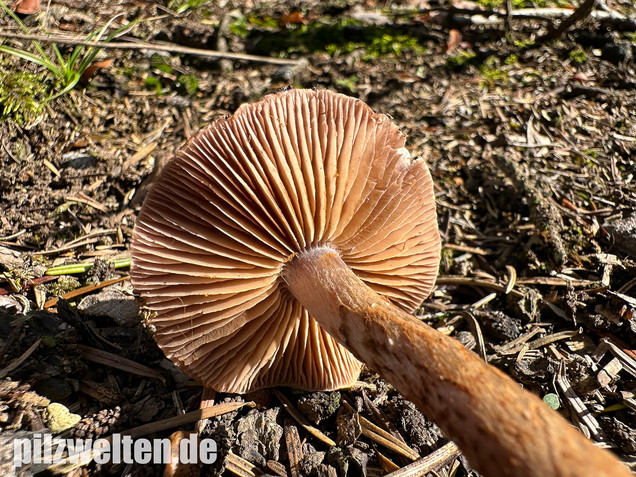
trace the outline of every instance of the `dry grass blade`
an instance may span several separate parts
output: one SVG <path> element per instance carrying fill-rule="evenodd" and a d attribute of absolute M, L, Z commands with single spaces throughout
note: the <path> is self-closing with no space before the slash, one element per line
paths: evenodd
<path fill-rule="evenodd" d="M 108 212 L 108 208 L 103 205 L 97 201 L 83 194 L 76 196 L 69 196 L 65 197 L 65 202 L 73 202 L 86 205 L 91 207 L 99 211 L 104 213 Z"/>
<path fill-rule="evenodd" d="M 361 428 L 362 434 L 366 437 L 390 450 L 411 460 L 416 460 L 420 458 L 420 456 L 403 442 L 398 439 L 386 431 L 377 426 L 364 417 L 359 416 L 359 420 Z M 351 405 L 345 401 L 343 401 L 343 405 L 351 412 L 356 412 Z"/>
<path fill-rule="evenodd" d="M 467 322 L 475 339 L 477 344 L 477 348 L 480 356 L 484 361 L 488 362 L 483 335 L 480 328 L 479 324 L 477 320 L 472 313 L 463 310 L 462 314 L 467 318 Z"/>
<path fill-rule="evenodd" d="M 236 455 L 230 451 L 226 457 L 225 468 L 228 471 L 240 477 L 256 477 L 257 474 L 260 475 L 260 472 L 257 467 L 246 460 Z"/>
<path fill-rule="evenodd" d="M 273 389 L 273 391 L 283 406 L 292 417 L 308 432 L 326 444 L 331 447 L 335 447 L 336 443 L 322 432 L 309 424 L 309 423 L 295 406 L 277 389 Z"/>
<path fill-rule="evenodd" d="M 394 472 L 400 469 L 400 467 L 388 458 L 385 456 L 374 447 L 375 449 L 376 456 L 377 456 L 382 466 L 383 470 L 387 473 Z"/>
<path fill-rule="evenodd" d="M 559 366 L 556 382 L 567 402 L 576 415 L 575 418 L 579 423 L 579 427 L 586 436 L 590 436 L 597 441 L 605 441 L 604 433 L 598 422 L 580 398 L 576 394 L 566 376 L 565 369 L 565 362 L 563 359 Z"/>
<path fill-rule="evenodd" d="M 591 357 L 598 363 L 607 351 L 610 351 L 620 363 L 621 367 L 633 376 L 636 377 L 636 357 L 633 350 L 629 349 L 623 344 L 616 343 L 613 338 L 603 338 Z"/>
<path fill-rule="evenodd" d="M 547 345 L 551 343 L 565 339 L 571 338 L 580 334 L 581 332 L 579 329 L 574 331 L 565 331 L 552 334 L 538 339 L 531 342 L 527 343 L 529 349 L 537 349 Z"/>
<path fill-rule="evenodd" d="M 80 351 L 83 358 L 96 363 L 112 367 L 123 371 L 142 376 L 159 379 L 165 384 L 165 378 L 158 372 L 148 367 L 131 360 L 122 357 L 116 354 L 82 345 L 75 345 Z"/>
<path fill-rule="evenodd" d="M 76 38 L 61 36 L 57 36 L 22 34 L 12 32 L 0 31 L 0 37 L 7 37 L 51 43 L 90 46 L 105 49 L 140 50 L 147 50 L 167 52 L 177 54 L 185 54 L 204 57 L 215 58 L 222 58 L 278 65 L 294 65 L 298 64 L 298 60 L 285 59 L 237 53 L 224 52 L 206 49 L 186 47 L 168 43 L 152 43 L 140 41 L 128 42 L 108 42 L 86 41 L 82 38 Z"/>
<path fill-rule="evenodd" d="M 497 353 L 501 355 L 516 354 L 525 344 L 525 343 L 536 335 L 542 332 L 542 329 L 538 327 L 534 327 L 529 331 L 512 340 L 504 345 L 497 348 Z"/>
<path fill-rule="evenodd" d="M 134 439 L 165 430 L 186 425 L 202 419 L 206 419 L 235 411 L 245 406 L 254 406 L 251 402 L 229 402 L 193 411 L 180 415 L 158 421 L 133 428 L 121 433 L 130 436 Z"/>
<path fill-rule="evenodd" d="M 70 292 L 66 293 L 60 297 L 56 297 L 45 302 L 44 307 L 45 309 L 50 308 L 54 306 L 59 302 L 59 298 L 68 299 L 87 294 L 102 288 L 118 283 L 122 282 L 130 278 L 128 275 L 122 277 L 110 280 L 104 281 L 96 285 L 92 285 L 79 288 Z"/>
<path fill-rule="evenodd" d="M 557 286 L 589 287 L 593 287 L 599 285 L 598 281 L 565 278 L 553 277 L 531 277 L 527 278 L 517 279 L 516 283 L 520 285 L 534 285 Z"/>
<path fill-rule="evenodd" d="M 449 463 L 453 459 L 457 458 L 460 454 L 459 450 L 453 442 L 449 442 L 441 448 L 437 450 L 425 457 L 413 463 L 387 475 L 393 477 L 408 477 L 421 476 L 438 470 Z"/>
<path fill-rule="evenodd" d="M 299 465 L 303 457 L 302 447 L 297 428 L 286 419 L 284 433 L 285 431 L 285 439 L 288 453 L 290 472 L 292 477 L 300 477 Z"/>
<path fill-rule="evenodd" d="M 516 270 L 513 266 L 509 265 L 506 265 L 507 279 L 507 281 L 504 292 L 505 294 L 509 294 L 515 286 L 517 278 L 517 274 Z"/>
<path fill-rule="evenodd" d="M 155 141 L 143 147 L 134 154 L 128 159 L 124 163 L 122 166 L 122 170 L 126 170 L 131 167 L 135 165 L 140 161 L 149 155 L 155 150 L 158 145 L 159 144 Z"/>
<path fill-rule="evenodd" d="M 483 249 L 459 244 L 452 244 L 446 243 L 448 244 L 444 244 L 443 249 L 460 251 L 461 252 L 465 252 L 474 254 L 479 255 L 488 255 L 492 253 Z"/>
<path fill-rule="evenodd" d="M 18 368 L 40 345 L 42 339 L 40 338 L 24 352 L 21 356 L 14 360 L 6 367 L 0 371 L 0 380 L 6 376 L 14 370 Z"/>
<path fill-rule="evenodd" d="M 402 442 L 406 444 L 406 442 L 401 435 L 397 429 L 381 410 L 376 406 L 363 390 L 362 393 L 363 400 L 365 407 L 369 413 L 373 416 L 375 421 L 380 423 L 383 427 L 398 439 Z"/>

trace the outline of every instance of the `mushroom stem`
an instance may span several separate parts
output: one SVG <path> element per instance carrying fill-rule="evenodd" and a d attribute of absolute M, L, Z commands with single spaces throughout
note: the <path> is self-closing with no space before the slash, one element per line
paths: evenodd
<path fill-rule="evenodd" d="M 440 333 L 399 309 L 365 285 L 344 262 L 335 250 L 327 247 L 317 247 L 298 255 L 284 266 L 283 276 L 292 294 L 302 303 L 321 326 L 360 360 L 381 374 L 443 429 L 447 436 L 455 441 L 473 466 L 486 476 L 542 477 L 547 476 L 589 476 L 626 477 L 632 474 L 611 453 L 595 446 L 534 395 L 526 391 L 502 372 L 486 363 L 455 340 Z"/>

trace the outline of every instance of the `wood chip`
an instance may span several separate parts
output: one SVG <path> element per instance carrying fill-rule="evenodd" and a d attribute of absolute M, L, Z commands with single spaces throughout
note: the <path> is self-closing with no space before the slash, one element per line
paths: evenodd
<path fill-rule="evenodd" d="M 299 435 L 296 426 L 292 425 L 290 421 L 286 419 L 284 430 L 286 444 L 288 453 L 290 472 L 292 477 L 299 477 L 301 476 L 299 465 L 303 457 L 302 447 Z"/>
<path fill-rule="evenodd" d="M 275 475 L 277 475 L 281 477 L 287 477 L 288 475 L 287 471 L 285 467 L 282 463 L 276 461 L 270 460 L 268 460 L 266 465 L 268 469 L 272 471 Z"/>
<path fill-rule="evenodd" d="M 623 368 L 619 359 L 614 357 L 608 364 L 601 369 L 597 375 L 597 380 L 601 387 L 606 387 L 616 380 L 619 373 Z"/>

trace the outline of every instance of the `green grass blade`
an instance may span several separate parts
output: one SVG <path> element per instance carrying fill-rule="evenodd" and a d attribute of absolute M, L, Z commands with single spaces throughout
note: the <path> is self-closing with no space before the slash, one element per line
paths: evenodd
<path fill-rule="evenodd" d="M 83 73 L 88 68 L 101 49 L 102 48 L 89 47 L 86 52 L 77 70 Z M 100 29 L 92 32 L 87 36 L 86 41 L 90 41 L 94 38 L 96 42 L 100 41 L 105 32 L 115 20 L 124 14 L 118 14 L 112 18 Z M 133 22 L 130 22 L 109 35 L 105 41 L 109 41 L 117 34 L 127 28 Z"/>
<path fill-rule="evenodd" d="M 0 6 L 6 13 L 10 15 L 12 19 L 16 22 L 23 32 L 27 35 L 31 33 L 30 31 L 17 15 L 8 7 L 4 1 L 0 0 Z M 38 51 L 44 61 L 48 62 L 48 64 L 53 65 L 52 61 L 38 41 L 34 40 L 30 40 L 34 46 Z M 48 69 L 52 69 L 51 68 L 47 66 Z"/>
<path fill-rule="evenodd" d="M 61 79 L 63 79 L 65 86 L 69 80 L 69 65 L 64 59 L 59 49 L 55 43 L 53 42 L 52 47 L 56 56 L 61 67 L 61 70 L 63 74 Z"/>
<path fill-rule="evenodd" d="M 84 262 L 82 263 L 77 263 L 62 265 L 50 268 L 46 270 L 45 275 L 54 276 L 71 274 L 84 273 L 94 266 L 94 262 Z M 113 264 L 115 269 L 128 268 L 131 263 L 131 258 L 123 258 L 114 260 L 108 261 L 109 264 Z"/>
<path fill-rule="evenodd" d="M 63 77 L 62 71 L 58 68 L 53 63 L 31 53 L 23 50 L 19 50 L 14 48 L 3 45 L 0 45 L 0 51 L 9 54 L 16 56 L 25 60 L 30 61 L 46 68 L 52 72 L 55 75 L 59 77 Z"/>
<path fill-rule="evenodd" d="M 46 100 L 47 103 L 67 93 L 75 87 L 79 81 L 81 75 L 75 71 L 70 71 L 69 78 L 68 82 L 62 90 L 54 95 L 50 97 Z"/>

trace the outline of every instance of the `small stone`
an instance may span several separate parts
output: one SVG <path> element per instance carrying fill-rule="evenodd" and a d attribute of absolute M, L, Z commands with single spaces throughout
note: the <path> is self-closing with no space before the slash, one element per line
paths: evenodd
<path fill-rule="evenodd" d="M 119 326 L 130 327 L 137 325 L 140 321 L 139 314 L 139 307 L 134 297 L 112 290 L 106 290 L 94 295 L 90 295 L 81 300 L 78 306 L 79 310 L 90 316 L 106 316 L 112 318 Z"/>

